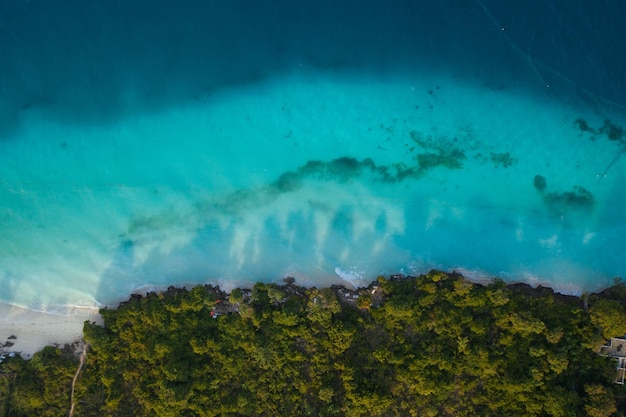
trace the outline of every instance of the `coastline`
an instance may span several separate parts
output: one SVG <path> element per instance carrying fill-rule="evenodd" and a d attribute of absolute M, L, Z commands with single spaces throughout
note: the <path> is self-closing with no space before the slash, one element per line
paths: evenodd
<path fill-rule="evenodd" d="M 19 353 L 23 358 L 28 359 L 35 353 L 41 350 L 46 346 L 65 345 L 80 341 L 83 335 L 83 325 L 86 320 L 102 323 L 102 319 L 97 309 L 85 308 L 71 308 L 64 314 L 49 313 L 31 310 L 23 307 L 0 302 L 0 354 Z"/>
<path fill-rule="evenodd" d="M 171 286 L 163 293 L 134 294 L 115 308 L 100 311 L 106 327 L 86 322 L 82 343 L 44 349 L 29 360 L 7 358 L 0 371 L 14 374 L 13 384 L 4 384 L 0 390 L 7 409 L 22 411 L 22 415 L 41 415 L 43 409 L 66 415 L 68 407 L 82 415 L 102 415 L 175 414 L 210 409 L 250 415 L 265 414 L 272 403 L 271 415 L 305 414 L 308 409 L 324 415 L 330 403 L 335 410 L 360 409 L 359 415 L 376 415 L 391 409 L 393 415 L 405 415 L 412 410 L 430 410 L 427 414 L 442 414 L 441 403 L 449 404 L 447 415 L 466 412 L 468 402 L 476 405 L 469 414 L 527 414 L 530 403 L 536 415 L 543 415 L 543 405 L 561 395 L 567 399 L 556 404 L 554 415 L 567 415 L 590 404 L 600 393 L 600 415 L 612 415 L 612 409 L 624 410 L 623 393 L 615 384 L 615 362 L 598 358 L 598 351 L 608 338 L 626 332 L 626 313 L 622 304 L 626 298 L 626 284 L 620 282 L 604 295 L 591 296 L 589 310 L 581 298 L 556 293 L 550 288 L 519 283 L 506 285 L 501 279 L 486 285 L 472 283 L 459 273 L 431 270 L 428 274 L 379 276 L 367 287 L 350 290 L 341 285 L 302 288 L 287 276 L 282 284 L 257 282 L 252 289 L 233 289 L 229 294 L 209 284 L 189 288 Z M 171 401 L 174 387 L 190 401 Z M 155 393 L 155 385 L 165 388 Z M 246 403 L 238 402 L 243 393 Z"/>
<path fill-rule="evenodd" d="M 64 307 L 62 311 L 48 312 L 38 311 L 0 301 L 0 356 L 18 352 L 24 359 L 30 359 L 32 355 L 41 350 L 46 346 L 59 346 L 80 342 L 83 337 L 83 325 L 85 321 L 92 321 L 102 326 L 103 320 L 98 308 L 80 307 Z M 522 292 L 528 295 L 538 295 L 547 293 L 564 301 L 582 303 L 581 294 L 535 283 L 536 285 L 525 282 L 506 282 L 506 286 L 515 292 Z M 342 302 L 354 303 L 356 299 L 355 295 L 376 285 L 376 279 L 372 279 L 369 285 L 359 285 L 352 289 L 347 286 L 348 282 L 338 283 L 328 286 L 342 295 Z M 467 281 L 480 286 L 488 285 L 499 278 L 483 275 L 477 276 L 470 271 L 462 269 L 446 272 L 448 274 L 460 274 Z M 166 292 L 172 289 L 183 288 L 189 288 L 189 285 L 180 287 L 158 288 L 152 287 L 142 289 L 145 291 L 134 291 L 130 294 L 116 306 L 108 306 L 112 308 L 117 308 L 135 295 L 145 296 L 151 292 Z M 385 274 L 387 279 L 404 279 L 412 275 L 398 274 Z M 281 284 L 287 286 L 295 282 L 286 277 Z M 223 292 L 221 287 L 217 285 L 216 290 Z M 296 282 L 296 286 L 303 285 Z M 351 295 L 346 298 L 346 294 Z"/>

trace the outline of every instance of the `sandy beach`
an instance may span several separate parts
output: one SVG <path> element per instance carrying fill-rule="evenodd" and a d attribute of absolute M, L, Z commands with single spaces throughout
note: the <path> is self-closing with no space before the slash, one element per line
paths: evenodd
<path fill-rule="evenodd" d="M 83 324 L 86 320 L 101 322 L 101 317 L 95 309 L 73 309 L 65 314 L 52 314 L 35 311 L 3 303 L 0 304 L 0 352 L 4 354 L 12 352 L 18 352 L 25 358 L 29 358 L 35 353 L 48 345 L 63 345 L 81 340 Z"/>

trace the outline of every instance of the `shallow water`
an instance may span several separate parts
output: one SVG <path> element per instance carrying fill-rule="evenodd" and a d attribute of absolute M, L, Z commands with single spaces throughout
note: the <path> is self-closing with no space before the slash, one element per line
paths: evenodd
<path fill-rule="evenodd" d="M 563 73 L 542 68 L 492 27 L 495 60 L 506 58 L 497 71 L 471 59 L 430 54 L 420 40 L 420 58 L 402 66 L 401 52 L 413 45 L 397 32 L 380 41 L 379 47 L 404 38 L 397 51 L 375 58 L 354 54 L 337 63 L 337 57 L 354 39 L 342 39 L 334 52 L 307 40 L 308 54 L 291 44 L 283 47 L 283 57 L 270 57 L 257 45 L 237 59 L 259 53 L 263 59 L 256 69 L 239 73 L 237 82 L 218 71 L 201 78 L 196 72 L 200 62 L 186 49 L 169 70 L 141 61 L 120 63 L 97 89 L 91 81 L 69 82 L 68 91 L 47 92 L 25 104 L 15 97 L 3 103 L 16 111 L 15 122 L 5 127 L 0 145 L 0 300 L 52 312 L 66 306 L 112 305 L 134 291 L 177 284 L 214 283 L 228 288 L 257 281 L 277 281 L 288 274 L 304 285 L 367 284 L 379 273 L 418 273 L 433 268 L 460 270 L 477 279 L 486 276 L 553 286 L 571 293 L 604 287 L 626 272 L 622 260 L 625 250 L 623 221 L 626 137 L 617 135 L 626 123 L 620 104 L 581 89 Z M 134 48 L 99 55 L 70 52 L 101 65 Z M 24 86 L 50 88 L 53 82 L 33 70 Z M 480 8 L 466 6 L 490 26 L 494 18 Z M 273 33 L 262 45 L 269 50 L 282 37 Z M 94 103 L 86 105 L 79 92 L 94 95 Z M 67 78 L 68 67 L 58 63 L 57 73 Z M 232 65 L 226 52 L 218 59 L 240 69 L 241 62 Z M 210 37 L 205 33 L 198 42 L 207 49 Z M 26 32 L 12 27 L 16 39 L 22 40 Z M 113 47 L 117 41 L 87 38 Z M 159 79 L 171 80 L 158 94 Z M 193 36 L 180 28 L 174 31 L 184 38 Z M 148 35 L 132 33 L 137 44 Z M 451 8 L 441 15 L 460 18 Z M 59 46 L 70 44 L 67 39 L 55 40 Z M 213 33 L 231 33 L 222 27 Z"/>

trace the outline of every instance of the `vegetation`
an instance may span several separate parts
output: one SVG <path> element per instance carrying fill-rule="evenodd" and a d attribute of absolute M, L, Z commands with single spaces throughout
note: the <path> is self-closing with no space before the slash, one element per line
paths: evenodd
<path fill-rule="evenodd" d="M 529 416 L 617 416 L 625 410 L 623 386 L 615 385 L 615 362 L 594 352 L 608 337 L 622 335 L 626 330 L 626 290 L 620 281 L 612 289 L 589 297 L 587 310 L 580 299 L 521 284 L 507 286 L 500 280 L 484 286 L 468 282 L 460 275 L 434 271 L 419 277 L 380 277 L 369 287 L 354 292 L 341 287 L 319 289 L 298 287 L 290 280 L 284 285 L 258 283 L 250 290 L 235 289 L 230 295 L 210 286 L 169 290 L 163 293 L 132 297 L 116 309 L 103 309 L 104 326 L 86 322 L 83 335 L 90 348 L 76 385 L 74 416 Z M 17 357 L 1 363 L 0 394 L 3 416 L 67 415 L 70 403 L 70 385 L 79 361 L 65 349 L 47 348 L 28 361 Z"/>
<path fill-rule="evenodd" d="M 0 415 L 22 417 L 38 416 L 47 417 L 67 415 L 69 409 L 71 386 L 71 382 L 77 367 L 77 361 L 70 348 L 62 349 L 49 346 L 37 353 L 29 360 L 24 360 L 18 355 L 0 364 Z"/>

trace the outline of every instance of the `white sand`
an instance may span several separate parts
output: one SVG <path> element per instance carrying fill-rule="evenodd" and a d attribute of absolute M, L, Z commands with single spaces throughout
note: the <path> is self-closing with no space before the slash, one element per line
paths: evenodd
<path fill-rule="evenodd" d="M 83 323 L 87 320 L 101 323 L 102 318 L 95 309 L 73 309 L 65 314 L 52 314 L 35 311 L 3 303 L 0 303 L 0 344 L 4 346 L 6 342 L 13 342 L 13 346 L 0 348 L 1 353 L 18 352 L 27 359 L 47 345 L 63 345 L 67 343 L 71 344 L 82 339 Z M 14 335 L 16 339 L 8 339 Z"/>

